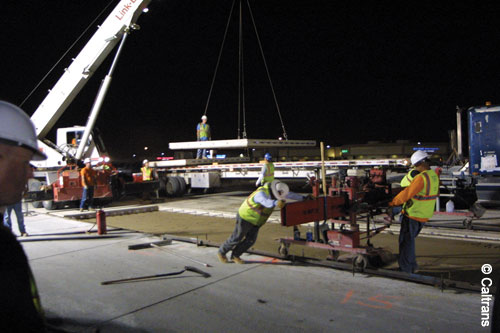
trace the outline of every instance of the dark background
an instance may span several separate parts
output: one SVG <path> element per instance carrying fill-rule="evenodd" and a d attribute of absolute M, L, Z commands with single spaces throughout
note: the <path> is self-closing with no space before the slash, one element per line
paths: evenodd
<path fill-rule="evenodd" d="M 251 5 L 289 139 L 307 139 L 322 140 L 331 145 L 365 142 L 369 140 L 391 141 L 402 139 L 426 142 L 448 141 L 448 131 L 455 127 L 456 105 L 466 107 L 500 101 L 500 62 L 497 55 L 500 43 L 500 2 L 372 1 L 250 0 Z M 116 160 L 128 159 L 135 153 L 137 158 L 158 156 L 162 151 L 169 156 L 168 142 L 195 141 L 195 127 L 204 111 L 232 0 L 152 0 L 149 12 L 138 19 L 141 29 L 129 36 L 97 123 L 112 158 Z M 75 40 L 110 1 L 14 1 L 1 1 L 0 14 L 2 18 L 0 98 L 19 105 Z M 244 7 L 244 44 L 246 119 L 248 138 L 276 139 L 282 135 L 282 129 L 248 12 Z M 238 133 L 237 101 L 238 97 L 238 17 L 234 14 L 207 113 L 214 139 L 235 139 Z M 84 125 L 102 79 L 109 69 L 111 55 L 82 91 L 59 121 L 58 127 Z M 84 37 L 22 107 L 31 115 L 72 60 L 95 31 L 95 24 Z M 101 23 L 118 1 L 113 1 L 106 14 L 96 22 Z M 146 153 L 143 146 L 151 147 Z"/>

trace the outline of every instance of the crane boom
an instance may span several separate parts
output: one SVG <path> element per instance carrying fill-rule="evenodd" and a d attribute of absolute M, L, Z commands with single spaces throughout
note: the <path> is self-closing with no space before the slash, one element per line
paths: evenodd
<path fill-rule="evenodd" d="M 151 0 L 122 0 L 117 5 L 67 69 L 34 113 L 31 118 L 35 126 L 38 138 L 43 140 L 52 128 L 89 79 L 121 39 L 122 35 L 128 31 L 132 25 L 133 26 L 144 9 L 147 7 Z"/>

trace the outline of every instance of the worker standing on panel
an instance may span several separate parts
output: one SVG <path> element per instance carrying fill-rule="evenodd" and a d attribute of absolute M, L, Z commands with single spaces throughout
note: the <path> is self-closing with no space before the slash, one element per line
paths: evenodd
<path fill-rule="evenodd" d="M 143 167 L 141 168 L 142 176 L 143 181 L 149 181 L 153 180 L 153 178 L 152 174 L 153 170 L 149 167 L 149 162 L 146 158 L 143 162 Z"/>
<path fill-rule="evenodd" d="M 266 183 L 251 194 L 241 205 L 237 213 L 235 229 L 231 235 L 220 247 L 218 253 L 219 260 L 224 263 L 229 263 L 225 253 L 232 251 L 231 259 L 238 264 L 242 264 L 245 262 L 239 257 L 245 252 L 254 244 L 257 238 L 260 227 L 265 224 L 276 206 L 280 208 L 284 208 L 287 199 L 301 201 L 305 199 L 303 196 L 289 191 L 288 184 L 275 180 L 271 183 Z"/>
<path fill-rule="evenodd" d="M 274 179 L 274 165 L 272 161 L 272 157 L 270 153 L 266 153 L 264 157 L 265 158 L 263 167 L 262 167 L 260 176 L 259 177 L 256 182 L 257 187 L 261 186 L 265 183 L 271 183 Z"/>
<path fill-rule="evenodd" d="M 45 332 L 44 317 L 36 284 L 25 254 L 23 249 L 10 230 L 0 225 L 0 332 Z M 47 157 L 39 151 L 35 129 L 28 116 L 19 108 L 9 103 L 0 101 L 0 212 L 3 213 L 4 207 L 21 202 L 23 193 L 26 189 L 28 179 L 33 176 L 33 170 L 29 160 L 45 160 Z"/>
<path fill-rule="evenodd" d="M 197 141 L 206 141 L 211 140 L 211 132 L 209 124 L 207 122 L 207 117 L 208 116 L 204 115 L 201 118 L 202 122 L 197 124 Z M 206 149 L 198 149 L 197 154 L 197 159 L 204 158 L 206 158 Z"/>
<path fill-rule="evenodd" d="M 415 251 L 415 239 L 421 231 L 423 224 L 432 217 L 435 209 L 435 203 L 439 193 L 439 177 L 434 171 L 430 169 L 428 153 L 418 150 L 411 157 L 411 162 L 417 171 L 420 172 L 413 180 L 410 185 L 401 192 L 391 201 L 390 206 L 398 206 L 403 205 L 401 220 L 401 228 L 399 238 L 399 262 L 400 270 L 410 273 L 414 273 L 418 268 Z"/>
<path fill-rule="evenodd" d="M 92 168 L 91 161 L 88 157 L 84 160 L 85 166 L 80 172 L 83 189 L 81 201 L 80 206 L 80 213 L 85 209 L 89 209 L 89 208 L 93 209 L 93 205 L 94 189 L 97 184 L 97 175 L 96 171 Z"/>

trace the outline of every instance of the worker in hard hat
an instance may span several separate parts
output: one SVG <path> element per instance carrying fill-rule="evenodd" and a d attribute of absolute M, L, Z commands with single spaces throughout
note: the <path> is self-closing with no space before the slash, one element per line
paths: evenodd
<path fill-rule="evenodd" d="M 261 173 L 259 177 L 256 182 L 257 187 L 261 186 L 265 183 L 271 183 L 274 179 L 274 165 L 272 161 L 272 157 L 270 153 L 266 153 L 264 156 L 265 160 L 263 165 L 261 169 Z"/>
<path fill-rule="evenodd" d="M 239 208 L 236 218 L 236 223 L 234 231 L 230 236 L 220 247 L 218 253 L 219 260 L 224 263 L 229 263 L 225 253 L 232 251 L 232 259 L 235 263 L 242 264 L 245 262 L 239 257 L 250 248 L 256 241 L 260 227 L 265 224 L 276 206 L 281 209 L 285 206 L 286 200 L 303 201 L 306 197 L 289 191 L 288 184 L 275 180 L 270 183 L 266 183 L 246 198 Z"/>
<path fill-rule="evenodd" d="M 22 247 L 8 228 L 0 225 L 0 243 L 2 247 L 0 254 L 0 307 L 1 311 L 0 332 L 45 332 L 45 327 L 43 311 L 34 278 Z M 43 160 L 47 158 L 39 149 L 34 125 L 24 111 L 12 104 L 0 100 L 0 211 L 3 215 L 4 207 L 21 202 L 23 193 L 26 189 L 28 180 L 33 176 L 33 170 L 29 160 Z"/>
<path fill-rule="evenodd" d="M 97 173 L 92 167 L 90 158 L 87 158 L 84 160 L 85 166 L 80 172 L 81 177 L 81 181 L 83 188 L 82 196 L 80 204 L 80 212 L 84 211 L 84 209 L 93 209 L 93 205 L 94 189 L 97 184 Z"/>
<path fill-rule="evenodd" d="M 209 124 L 207 122 L 208 117 L 204 114 L 201 118 L 202 122 L 197 124 L 197 141 L 206 141 L 211 140 L 211 132 Z M 204 158 L 206 158 L 206 149 L 198 149 L 197 154 L 197 159 Z"/>
<path fill-rule="evenodd" d="M 418 268 L 415 251 L 415 239 L 420 232 L 425 222 L 429 220 L 433 215 L 435 210 L 435 204 L 439 194 L 439 176 L 430 168 L 429 155 L 425 152 L 418 149 L 411 157 L 411 163 L 419 173 L 405 189 L 401 192 L 390 202 L 389 206 L 402 206 L 401 226 L 399 238 L 399 264 L 400 270 L 410 273 L 415 272 Z"/>
<path fill-rule="evenodd" d="M 146 158 L 143 162 L 143 167 L 141 168 L 142 176 L 143 181 L 149 181 L 153 180 L 153 177 L 152 172 L 153 172 L 152 168 L 149 167 L 149 162 Z"/>

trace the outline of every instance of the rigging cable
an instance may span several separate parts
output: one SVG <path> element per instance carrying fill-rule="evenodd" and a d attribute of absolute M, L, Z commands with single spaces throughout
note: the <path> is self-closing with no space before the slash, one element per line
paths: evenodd
<path fill-rule="evenodd" d="M 59 64 L 73 48 L 81 39 L 87 32 L 103 14 L 112 3 L 114 3 L 114 0 L 111 0 L 106 6 L 97 16 L 87 27 L 81 34 L 73 43 L 64 53 L 60 58 L 46 74 L 32 90 L 27 96 L 20 104 L 19 107 L 22 107 L 24 104 L 39 87 L 47 78 L 54 70 Z"/>
<path fill-rule="evenodd" d="M 239 12 L 239 56 L 238 91 L 238 139 L 240 139 L 240 114 L 242 114 L 243 122 L 243 129 L 242 138 L 247 138 L 246 123 L 246 113 L 245 100 L 244 77 L 244 63 L 243 40 L 243 27 L 242 4 L 242 0 L 240 0 L 239 7 L 240 11 Z"/>
<path fill-rule="evenodd" d="M 216 77 L 223 49 L 227 35 L 231 17 L 233 12 L 234 6 L 236 0 L 233 0 L 233 1 L 228 18 L 224 34 L 222 43 L 219 52 L 217 61 L 213 78 L 211 84 L 207 101 L 204 112 L 204 115 L 207 115 L 207 111 L 212 92 Z"/>
<path fill-rule="evenodd" d="M 283 136 L 285 140 L 288 140 L 287 134 L 285 128 L 283 120 L 278 103 L 275 92 L 272 82 L 268 67 L 264 54 L 262 46 L 260 39 L 255 22 L 253 14 L 248 0 L 247 1 L 247 6 L 248 6 L 253 25 L 256 35 L 260 50 L 263 60 L 266 71 L 270 85 L 277 110 L 281 124 L 283 132 Z"/>

